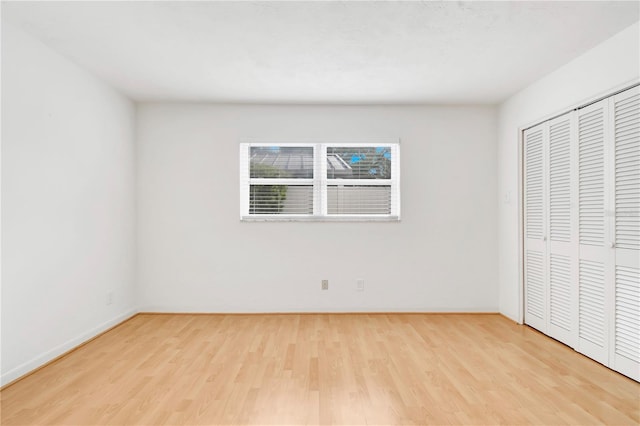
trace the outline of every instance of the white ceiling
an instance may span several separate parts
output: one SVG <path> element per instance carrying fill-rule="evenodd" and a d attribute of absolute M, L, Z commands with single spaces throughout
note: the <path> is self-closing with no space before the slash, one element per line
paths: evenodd
<path fill-rule="evenodd" d="M 302 103 L 497 103 L 640 19 L 638 2 L 323 2 L 91 2 L 2 2 L 2 18 L 19 26 L 133 99 L 141 101 L 166 100 L 186 101 Z"/>

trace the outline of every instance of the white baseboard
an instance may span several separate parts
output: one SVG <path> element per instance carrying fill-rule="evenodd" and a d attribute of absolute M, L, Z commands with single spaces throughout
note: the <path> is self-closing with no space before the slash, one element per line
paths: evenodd
<path fill-rule="evenodd" d="M 105 331 L 129 319 L 138 313 L 138 309 L 130 309 L 124 313 L 95 327 L 68 341 L 18 366 L 7 372 L 3 372 L 0 378 L 0 387 L 5 385 L 25 375 L 42 366 L 48 362 L 73 349 L 93 338 Z"/>
<path fill-rule="evenodd" d="M 440 313 L 444 314 L 455 313 L 495 314 L 499 313 L 498 307 L 466 307 L 462 308 L 458 307 L 454 308 L 446 307 L 429 307 L 401 308 L 385 306 L 373 307 L 366 307 L 357 306 L 326 309 L 320 308 L 287 307 L 273 308 L 249 308 L 242 309 L 233 307 L 201 306 L 186 306 L 146 305 L 139 308 L 139 313 L 174 313 L 187 314 L 191 313 L 196 314 L 284 314 L 288 313 L 297 314 L 303 313 L 307 314 L 344 313 L 361 313 L 365 314 L 370 313 L 416 313 L 435 314 Z"/>

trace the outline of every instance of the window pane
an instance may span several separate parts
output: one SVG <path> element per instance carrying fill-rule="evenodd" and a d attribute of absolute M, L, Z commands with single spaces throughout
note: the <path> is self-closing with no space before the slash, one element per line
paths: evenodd
<path fill-rule="evenodd" d="M 313 178 L 313 147 L 284 147 L 274 146 L 272 147 L 251 147 L 249 152 L 250 164 L 250 178 Z"/>
<path fill-rule="evenodd" d="M 344 215 L 355 214 L 353 215 L 366 214 L 391 214 L 391 186 L 345 186 L 331 185 L 327 187 L 327 203 L 328 214 L 333 215 L 339 214 Z"/>
<path fill-rule="evenodd" d="M 327 147 L 327 177 L 330 179 L 391 179 L 391 147 L 356 147 L 352 148 L 338 147 Z"/>
<path fill-rule="evenodd" d="M 249 211 L 250 214 L 313 214 L 313 186 L 273 185 L 250 185 L 249 196 L 250 194 Z"/>

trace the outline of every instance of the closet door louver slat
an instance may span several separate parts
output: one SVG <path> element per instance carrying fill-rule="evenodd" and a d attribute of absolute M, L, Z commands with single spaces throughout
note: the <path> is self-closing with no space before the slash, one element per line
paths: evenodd
<path fill-rule="evenodd" d="M 543 199 L 544 195 L 543 180 L 543 139 L 542 128 L 527 135 L 525 144 L 526 168 L 525 180 L 526 192 L 525 210 L 526 232 L 527 238 L 536 239 L 542 239 L 543 233 Z"/>
<path fill-rule="evenodd" d="M 615 119 L 615 229 L 615 238 L 617 247 L 621 249 L 640 250 L 640 224 L 639 220 L 640 214 L 640 92 L 620 101 L 614 101 Z"/>
<path fill-rule="evenodd" d="M 570 242 L 570 235 L 571 231 L 570 222 L 570 147 L 570 119 L 567 117 L 561 121 L 550 125 L 549 138 L 549 153 L 550 161 L 549 172 L 550 200 L 549 204 L 550 214 L 550 241 L 557 241 Z"/>
<path fill-rule="evenodd" d="M 570 257 L 566 256 L 550 254 L 550 323 L 569 332 L 572 328 L 572 307 L 571 270 Z"/>
<path fill-rule="evenodd" d="M 579 334 L 580 338 L 585 339 L 603 349 L 605 344 L 604 321 L 605 317 L 604 304 L 605 293 L 604 282 L 604 264 L 581 259 L 579 267 Z"/>
<path fill-rule="evenodd" d="M 579 243 L 600 246 L 604 245 L 604 196 L 605 192 L 604 181 L 604 108 L 596 108 L 580 116 L 578 122 L 579 158 Z"/>
<path fill-rule="evenodd" d="M 640 363 L 640 320 L 637 315 L 640 309 L 640 269 L 616 266 L 616 319 L 615 342 L 615 350 L 616 354 L 623 356 L 636 363 Z"/>
<path fill-rule="evenodd" d="M 540 320 L 544 320 L 544 307 L 545 303 L 544 288 L 544 269 L 543 262 L 544 262 L 542 253 L 533 251 L 529 251 L 526 256 L 527 258 L 526 266 L 527 286 L 527 314 L 535 316 Z"/>

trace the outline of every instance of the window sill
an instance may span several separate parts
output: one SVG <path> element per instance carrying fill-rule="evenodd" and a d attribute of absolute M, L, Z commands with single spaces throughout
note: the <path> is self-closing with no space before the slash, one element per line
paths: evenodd
<path fill-rule="evenodd" d="M 241 222 L 400 222 L 400 216 L 380 215 L 369 215 L 365 216 L 359 215 L 335 215 L 329 216 L 285 215 L 257 215 L 253 216 L 241 216 Z"/>

